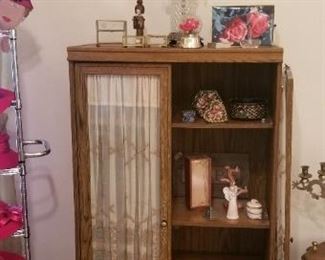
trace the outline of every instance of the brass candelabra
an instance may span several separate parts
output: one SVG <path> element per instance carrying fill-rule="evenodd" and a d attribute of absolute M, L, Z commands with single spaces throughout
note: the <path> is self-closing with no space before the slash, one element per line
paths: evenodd
<path fill-rule="evenodd" d="M 320 170 L 318 170 L 318 178 L 312 179 L 312 174 L 309 173 L 309 166 L 303 165 L 305 166 L 301 166 L 302 170 L 302 172 L 298 175 L 300 179 L 301 180 L 293 181 L 292 185 L 293 189 L 304 190 L 310 193 L 312 197 L 313 198 L 318 200 L 320 198 L 325 198 L 325 162 L 321 162 L 320 165 Z"/>

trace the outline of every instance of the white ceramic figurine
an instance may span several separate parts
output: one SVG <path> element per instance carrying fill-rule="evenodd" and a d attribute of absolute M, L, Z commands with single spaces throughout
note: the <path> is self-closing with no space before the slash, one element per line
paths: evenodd
<path fill-rule="evenodd" d="M 225 196 L 225 198 L 228 202 L 227 219 L 234 220 L 238 219 L 239 217 L 238 211 L 237 198 L 240 194 L 248 192 L 247 187 L 243 189 L 237 186 L 236 185 L 235 180 L 235 176 L 238 175 L 239 171 L 239 167 L 237 165 L 234 169 L 228 166 L 225 167 L 227 177 L 221 179 L 221 181 L 229 183 L 229 187 L 225 187 L 223 188 L 223 192 Z"/>

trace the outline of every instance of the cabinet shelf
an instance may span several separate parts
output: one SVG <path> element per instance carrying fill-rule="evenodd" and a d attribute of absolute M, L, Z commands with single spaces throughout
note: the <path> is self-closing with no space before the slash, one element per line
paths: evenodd
<path fill-rule="evenodd" d="M 173 226 L 188 226 L 207 227 L 230 228 L 239 228 L 262 229 L 270 229 L 270 221 L 265 213 L 262 220 L 252 220 L 247 217 L 245 213 L 245 209 L 239 209 L 239 220 L 228 220 L 226 217 L 226 211 L 223 204 L 224 200 L 222 199 L 213 199 L 213 206 L 216 212 L 216 218 L 213 220 L 209 220 L 204 216 L 205 212 L 205 209 L 188 210 L 186 207 L 185 198 L 177 198 L 173 200 L 172 223 Z"/>
<path fill-rule="evenodd" d="M 264 259 L 263 256 L 253 256 L 243 255 L 245 256 L 237 255 L 225 255 L 209 253 L 202 253 L 184 252 L 177 252 L 173 253 L 173 260 L 202 260 L 200 259 L 209 260 L 255 260 L 259 260 Z"/>
<path fill-rule="evenodd" d="M 200 129 L 211 129 L 215 128 L 220 129 L 272 129 L 273 127 L 273 122 L 271 118 L 267 118 L 263 122 L 259 120 L 248 121 L 240 120 L 230 120 L 226 122 L 222 123 L 208 123 L 202 119 L 201 118 L 197 119 L 196 120 L 195 122 L 191 123 L 182 122 L 181 117 L 177 116 L 173 118 L 172 124 L 172 128 L 179 128 Z"/>

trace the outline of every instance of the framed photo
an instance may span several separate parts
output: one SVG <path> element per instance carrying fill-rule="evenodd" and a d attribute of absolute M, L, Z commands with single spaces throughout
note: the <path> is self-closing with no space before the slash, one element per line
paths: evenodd
<path fill-rule="evenodd" d="M 249 185 L 249 158 L 248 154 L 224 153 L 217 154 L 210 154 L 212 161 L 212 183 L 213 197 L 220 198 L 224 198 L 224 195 L 222 191 L 224 187 L 230 185 L 219 180 L 224 177 L 225 171 L 225 167 L 229 165 L 232 169 L 237 166 L 239 167 L 239 173 L 236 177 L 236 185 L 242 188 Z M 240 194 L 240 198 L 248 198 L 248 193 Z"/>
<path fill-rule="evenodd" d="M 237 177 L 236 184 L 240 187 L 244 187 L 249 185 L 249 155 L 242 153 L 214 153 L 205 155 L 211 158 L 211 194 L 213 198 L 225 198 L 222 191 L 223 187 L 227 186 L 229 184 L 219 181 L 224 176 L 225 172 L 225 166 L 233 167 L 238 166 L 241 171 Z M 184 197 L 186 194 L 186 175 L 187 171 L 185 170 L 186 166 L 185 158 L 189 156 L 184 154 L 180 152 L 174 155 L 173 164 L 173 197 Z M 248 198 L 248 193 L 245 193 L 241 195 L 240 194 L 240 198 Z M 191 154 L 191 156 L 203 156 L 203 155 Z"/>
<path fill-rule="evenodd" d="M 274 17 L 274 6 L 270 5 L 259 5 L 257 6 L 217 6 L 212 8 L 212 42 L 240 44 L 240 42 L 247 40 L 256 39 L 260 40 L 260 45 L 272 45 L 273 41 Z"/>

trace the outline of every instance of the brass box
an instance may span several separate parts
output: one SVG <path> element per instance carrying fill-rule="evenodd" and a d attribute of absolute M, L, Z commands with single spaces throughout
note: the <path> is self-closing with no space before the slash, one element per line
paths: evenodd
<path fill-rule="evenodd" d="M 185 175 L 186 195 L 186 199 L 187 207 L 190 209 L 209 207 L 211 204 L 211 158 L 207 156 L 185 156 Z"/>

